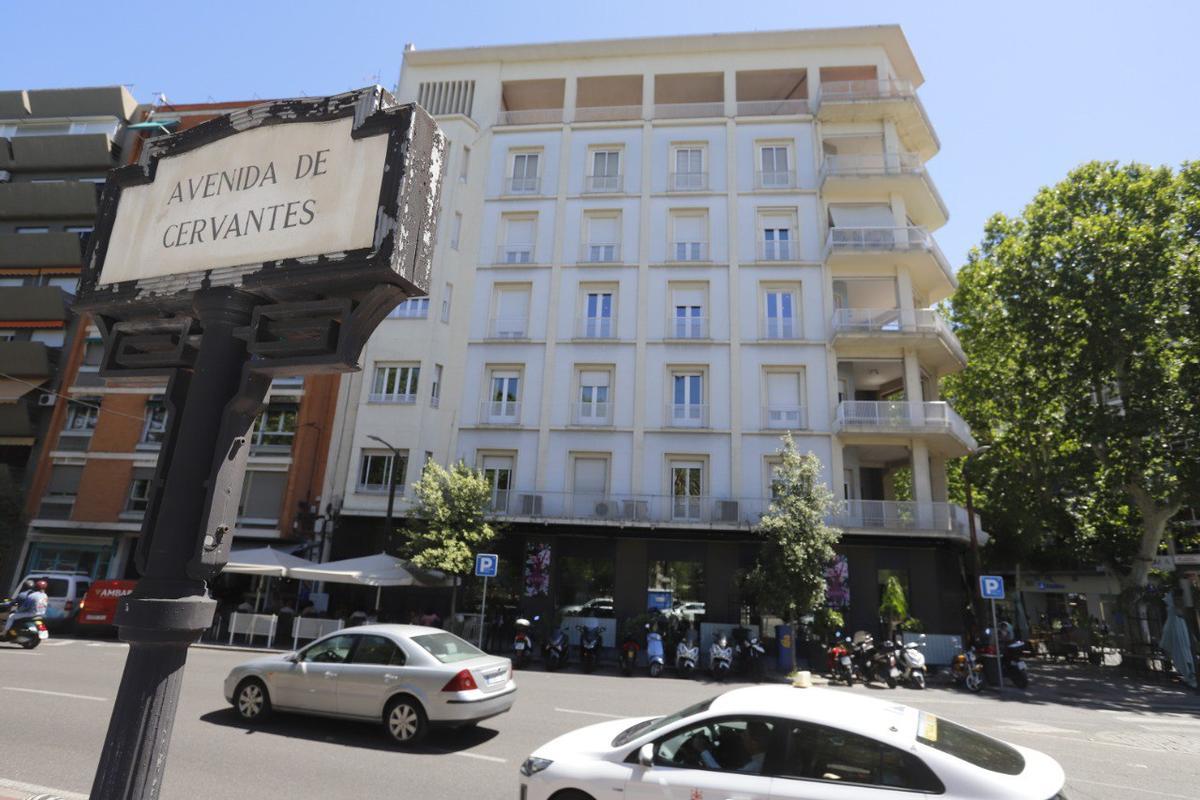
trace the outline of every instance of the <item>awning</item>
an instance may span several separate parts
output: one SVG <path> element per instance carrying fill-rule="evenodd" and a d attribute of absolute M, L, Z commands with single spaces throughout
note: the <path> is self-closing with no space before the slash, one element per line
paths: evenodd
<path fill-rule="evenodd" d="M 294 569 L 317 566 L 312 562 L 270 547 L 264 547 L 232 552 L 230 558 L 223 571 L 229 573 L 246 574 L 273 577 L 297 577 L 289 573 Z"/>
<path fill-rule="evenodd" d="M 400 559 L 385 553 L 326 563 L 287 570 L 287 577 L 295 579 L 364 585 L 376 587 L 393 586 L 451 586 L 453 581 L 440 572 L 420 570 Z"/>

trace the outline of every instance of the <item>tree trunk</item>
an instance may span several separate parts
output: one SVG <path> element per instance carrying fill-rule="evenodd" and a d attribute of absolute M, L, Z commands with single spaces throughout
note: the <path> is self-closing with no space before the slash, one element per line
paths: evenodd
<path fill-rule="evenodd" d="M 1127 622 L 1126 626 L 1130 642 L 1145 644 L 1151 642 L 1144 604 L 1140 601 L 1140 593 L 1147 584 L 1149 573 L 1163 538 L 1167 523 L 1181 509 L 1182 503 L 1173 499 L 1164 504 L 1158 503 L 1141 485 L 1129 484 L 1125 487 L 1141 517 L 1141 534 L 1133 565 L 1127 574 L 1118 576 L 1123 595 L 1129 599 L 1126 605 Z"/>

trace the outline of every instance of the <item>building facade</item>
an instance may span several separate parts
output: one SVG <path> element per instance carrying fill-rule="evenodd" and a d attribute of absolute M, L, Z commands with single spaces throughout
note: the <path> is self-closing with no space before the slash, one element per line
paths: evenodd
<path fill-rule="evenodd" d="M 105 379 L 98 374 L 104 347 L 98 330 L 86 315 L 78 321 L 79 333 L 64 351 L 60 396 L 55 398 L 43 438 L 42 452 L 32 472 L 26 510 L 30 522 L 26 541 L 17 561 L 21 574 L 34 570 L 84 571 L 93 578 L 136 578 L 131 558 L 147 506 L 148 490 L 167 425 L 164 377 Z M 319 521 L 319 492 L 324 476 L 338 383 L 337 375 L 277 380 L 271 385 L 264 409 L 250 431 L 250 454 L 234 535 L 234 548 L 267 544 L 301 547 L 310 544 Z M 187 129 L 251 102 L 189 105 L 164 105 L 144 108 L 130 125 L 135 135 L 125 153 L 129 163 L 137 162 L 145 138 Z"/>
<path fill-rule="evenodd" d="M 404 303 L 370 340 L 362 373 L 343 380 L 325 495 L 340 507 L 337 555 L 373 550 L 392 481 L 401 497 L 426 459 L 463 459 L 481 469 L 493 485 L 493 514 L 506 525 L 501 552 L 512 594 L 529 613 L 608 603 L 620 618 L 644 612 L 649 602 L 689 603 L 718 623 L 738 620 L 737 571 L 754 563 L 753 527 L 768 507 L 781 433 L 791 431 L 800 449 L 817 454 L 837 498 L 852 625 L 874 625 L 881 584 L 893 574 L 907 587 L 914 613 L 934 630 L 957 630 L 965 602 L 958 559 L 968 535 L 966 513 L 947 501 L 946 463 L 976 446 L 967 425 L 938 395 L 940 377 L 964 365 L 963 349 L 933 307 L 955 289 L 954 273 L 931 236 L 948 215 L 925 166 L 940 145 L 916 91 L 924 79 L 897 26 L 406 52 L 397 96 L 424 104 L 452 140 L 431 297 Z"/>

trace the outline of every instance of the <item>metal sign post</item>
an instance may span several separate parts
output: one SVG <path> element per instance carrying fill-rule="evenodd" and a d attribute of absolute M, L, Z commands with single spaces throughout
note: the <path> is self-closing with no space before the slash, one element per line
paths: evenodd
<path fill-rule="evenodd" d="M 81 277 L 76 309 L 93 315 L 105 341 L 102 377 L 166 376 L 168 420 L 134 560 L 141 577 L 134 592 L 119 601 L 116 622 L 129 650 L 90 795 L 93 800 L 155 800 L 161 788 L 188 648 L 211 624 L 215 608 L 206 588 L 227 562 L 250 445 L 246 438 L 274 376 L 354 371 L 366 338 L 399 300 L 428 292 L 439 184 L 446 140 L 430 117 L 416 105 L 400 105 L 379 86 L 332 97 L 277 101 L 233 112 L 174 135 L 148 140 L 139 163 L 114 170 L 108 178 Z"/>
<path fill-rule="evenodd" d="M 478 646 L 482 651 L 483 647 L 484 630 L 486 625 L 486 605 L 487 583 L 489 577 L 496 577 L 498 568 L 498 556 L 494 554 L 477 554 L 475 565 L 475 575 L 483 577 L 483 585 L 481 605 L 480 626 L 478 640 Z"/>
<path fill-rule="evenodd" d="M 1002 661 L 998 635 L 998 629 L 995 600 L 1005 598 L 1003 576 L 989 576 L 981 575 L 979 579 L 980 583 L 980 596 L 990 601 L 993 624 L 992 628 L 993 644 L 995 653 L 999 691 L 1003 691 L 1003 680 Z"/>

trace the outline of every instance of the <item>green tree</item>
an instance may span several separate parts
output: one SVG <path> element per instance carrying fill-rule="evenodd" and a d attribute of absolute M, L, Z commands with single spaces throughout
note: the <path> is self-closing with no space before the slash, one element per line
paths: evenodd
<path fill-rule="evenodd" d="M 899 580 L 894 574 L 887 578 L 884 586 L 879 611 L 880 618 L 888 624 L 888 631 L 887 635 L 889 640 L 894 639 L 896 627 L 908 618 L 908 605 L 903 588 Z"/>
<path fill-rule="evenodd" d="M 986 225 L 984 238 L 961 271 L 950 311 L 970 365 L 946 381 L 945 393 L 991 448 L 970 471 L 996 545 L 1009 558 L 1020 560 L 1045 554 L 1093 558 L 1107 563 L 1127 591 L 1143 587 L 1169 521 L 1196 494 L 1200 437 L 1200 317 L 1190 307 L 1200 295 L 1200 163 L 1186 163 L 1178 170 L 1092 162 L 1073 170 L 1061 184 L 1041 189 L 1019 217 L 995 216 Z"/>
<path fill-rule="evenodd" d="M 762 610 L 776 614 L 787 620 L 796 632 L 799 618 L 823 606 L 826 588 L 825 569 L 835 555 L 834 546 L 840 539 L 841 531 L 826 524 L 825 520 L 832 507 L 832 495 L 820 477 L 821 462 L 813 453 L 799 454 L 791 435 L 786 434 L 780 452 L 781 462 L 773 478 L 774 498 L 755 532 L 762 541 L 755 567 L 744 577 L 743 584 L 746 592 Z"/>
<path fill-rule="evenodd" d="M 408 539 L 405 547 L 406 555 L 417 567 L 442 571 L 457 578 L 471 574 L 476 554 L 486 549 L 496 536 L 497 531 L 489 522 L 486 516 L 492 500 L 491 486 L 481 472 L 459 461 L 447 469 L 430 460 L 424 466 L 420 480 L 412 485 L 416 501 L 408 526 Z M 451 613 L 454 613 L 457 597 L 457 580 L 452 592 Z"/>

